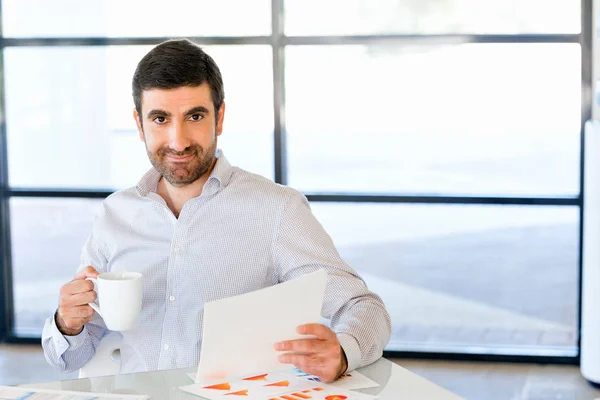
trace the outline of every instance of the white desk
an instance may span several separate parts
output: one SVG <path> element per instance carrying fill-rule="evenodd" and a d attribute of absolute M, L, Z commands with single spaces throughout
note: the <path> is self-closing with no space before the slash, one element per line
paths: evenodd
<path fill-rule="evenodd" d="M 89 392 L 142 394 L 150 395 L 152 399 L 169 400 L 194 400 L 202 399 L 179 390 L 178 387 L 193 383 L 186 373 L 195 372 L 195 368 L 171 370 L 117 375 L 102 377 L 20 385 L 27 387 Z M 460 397 L 413 373 L 385 359 L 382 359 L 371 365 L 357 370 L 381 385 L 380 387 L 361 390 L 362 392 L 379 396 L 379 400 L 460 400 Z"/>

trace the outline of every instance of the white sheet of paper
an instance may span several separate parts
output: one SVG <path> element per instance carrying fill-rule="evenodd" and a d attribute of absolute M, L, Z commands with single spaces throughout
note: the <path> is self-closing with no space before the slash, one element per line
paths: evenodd
<path fill-rule="evenodd" d="M 250 375 L 254 373 L 271 372 L 291 367 L 278 362 L 277 357 L 278 353 L 273 347 L 276 342 L 308 337 L 295 332 L 298 325 L 310 323 L 319 323 L 327 276 L 326 271 L 322 269 L 276 285 L 256 291 L 207 303 L 204 308 L 203 341 L 196 381 L 201 382 L 230 377 Z"/>
<path fill-rule="evenodd" d="M 145 400 L 150 398 L 150 396 L 144 395 L 131 395 L 117 394 L 95 393 L 55 390 L 20 387 L 14 387 L 0 386 L 0 399 L 8 399 L 13 400 L 24 399 L 33 400 L 37 399 L 44 400 L 103 400 L 107 399 L 114 400 Z"/>

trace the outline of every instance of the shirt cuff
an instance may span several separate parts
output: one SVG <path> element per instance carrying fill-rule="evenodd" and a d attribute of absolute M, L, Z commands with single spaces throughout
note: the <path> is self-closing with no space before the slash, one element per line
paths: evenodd
<path fill-rule="evenodd" d="M 346 372 L 350 372 L 360 367 L 362 358 L 359 345 L 355 338 L 351 335 L 346 333 L 337 333 L 338 340 L 346 356 L 347 360 L 347 368 Z"/>
<path fill-rule="evenodd" d="M 80 347 L 84 344 L 87 337 L 87 328 L 84 324 L 83 330 L 77 335 L 73 336 L 63 335 L 59 330 L 56 323 L 56 314 L 52 317 L 51 328 L 51 332 L 53 340 L 55 344 L 55 348 L 58 350 L 59 354 L 63 354 L 68 348 L 74 350 Z"/>

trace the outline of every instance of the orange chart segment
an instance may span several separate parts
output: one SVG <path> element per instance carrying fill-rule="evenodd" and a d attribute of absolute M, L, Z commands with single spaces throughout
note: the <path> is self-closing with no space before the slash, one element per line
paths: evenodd
<path fill-rule="evenodd" d="M 344 400 L 348 399 L 348 397 L 343 395 L 330 395 L 325 397 L 325 400 Z"/>
<path fill-rule="evenodd" d="M 205 389 L 224 390 L 230 390 L 231 388 L 230 384 L 227 382 L 223 383 L 204 387 Z"/>
<path fill-rule="evenodd" d="M 265 385 L 263 386 L 270 387 L 285 387 L 289 386 L 289 381 L 285 380 L 286 381 L 281 381 L 270 384 Z"/>
<path fill-rule="evenodd" d="M 264 374 L 255 376 L 251 377 L 245 378 L 242 380 L 249 381 L 263 381 L 267 380 L 266 378 L 268 374 Z"/>
<path fill-rule="evenodd" d="M 298 392 L 294 393 L 292 395 L 301 399 L 311 399 L 312 397 L 306 394 Z"/>
<path fill-rule="evenodd" d="M 225 395 L 230 396 L 228 395 L 237 396 L 248 396 L 248 390 L 240 390 L 242 391 L 238 391 L 225 394 Z"/>

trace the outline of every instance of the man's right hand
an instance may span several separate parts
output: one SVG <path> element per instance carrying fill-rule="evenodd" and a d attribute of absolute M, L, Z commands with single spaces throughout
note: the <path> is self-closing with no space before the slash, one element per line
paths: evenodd
<path fill-rule="evenodd" d="M 100 274 L 91 266 L 87 266 L 86 268 L 78 272 L 72 281 L 62 286 L 60 290 L 60 295 L 59 306 L 56 315 L 56 324 L 60 332 L 64 335 L 73 336 L 79 334 L 83 330 L 83 326 L 92 319 L 94 310 L 87 304 L 96 300 L 97 296 L 92 282 L 85 279 L 88 278 L 95 278 Z"/>

